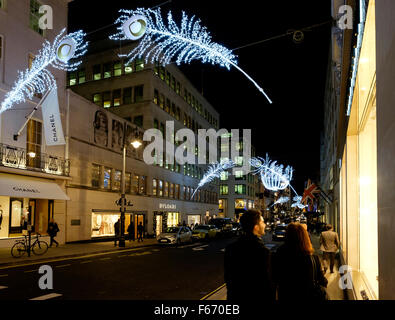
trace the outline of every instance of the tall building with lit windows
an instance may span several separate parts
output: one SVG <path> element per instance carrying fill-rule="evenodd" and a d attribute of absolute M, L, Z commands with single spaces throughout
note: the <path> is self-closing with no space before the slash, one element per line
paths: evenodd
<path fill-rule="evenodd" d="M 333 29 L 332 51 L 326 91 L 325 118 L 321 157 L 321 188 L 328 194 L 332 201 L 321 208 L 326 212 L 327 222 L 332 223 L 339 234 L 341 243 L 340 253 L 341 265 L 346 265 L 352 268 L 352 287 L 347 290 L 350 299 L 395 299 L 395 284 L 394 280 L 395 254 L 393 247 L 395 240 L 395 219 L 394 215 L 395 183 L 394 157 L 395 151 L 394 108 L 395 100 L 393 84 L 395 80 L 395 23 L 393 17 L 395 13 L 395 1 L 360 0 L 355 2 L 345 1 L 353 8 L 354 16 L 353 30 Z M 344 1 L 333 0 L 332 7 L 334 19 Z"/>
<path fill-rule="evenodd" d="M 177 67 L 173 65 L 163 67 L 156 64 L 145 64 L 143 60 L 138 59 L 130 63 L 118 57 L 120 50 L 124 53 L 130 51 L 133 44 L 122 48 L 109 41 L 92 44 L 90 53 L 85 58 L 80 70 L 68 74 L 70 117 L 70 158 L 72 162 L 71 171 L 72 182 L 68 184 L 68 193 L 71 199 L 68 205 L 70 230 L 67 241 L 73 241 L 110 236 L 114 235 L 113 226 L 119 217 L 119 208 L 114 202 L 120 198 L 121 173 L 122 167 L 122 145 L 125 134 L 128 141 L 137 131 L 141 140 L 145 131 L 152 128 L 159 129 L 165 139 L 168 134 L 173 142 L 175 133 L 166 132 L 166 122 L 174 122 L 174 130 L 189 128 L 197 135 L 199 129 L 219 128 L 219 114 L 193 86 Z M 149 143 L 145 142 L 144 146 L 137 150 L 130 146 L 127 153 L 126 174 L 126 197 L 134 206 L 128 208 L 125 223 L 125 229 L 133 219 L 136 227 L 142 221 L 147 235 L 154 236 L 164 231 L 168 227 L 184 223 L 188 225 L 207 222 L 209 218 L 218 214 L 218 185 L 214 183 L 205 185 L 192 196 L 208 165 L 190 164 L 166 163 L 165 155 L 155 154 L 155 165 L 147 165 L 143 160 L 143 149 Z M 196 138 L 195 157 L 198 151 Z"/>
<path fill-rule="evenodd" d="M 24 103 L 16 104 L 10 109 L 0 114 L 0 247 L 11 247 L 16 238 L 20 238 L 24 231 L 25 222 L 32 226 L 32 231 L 46 234 L 48 222 L 53 217 L 59 225 L 58 241 L 64 243 L 66 236 L 66 184 L 70 179 L 69 174 L 70 164 L 67 158 L 67 146 L 48 146 L 45 139 L 41 108 L 36 111 L 17 139 L 13 138 L 23 126 L 28 116 L 41 99 L 41 94 L 36 94 L 33 98 Z M 46 40 L 52 42 L 62 29 L 67 26 L 67 6 L 70 1 L 66 0 L 46 0 L 45 4 L 51 6 L 53 15 L 53 29 L 40 29 L 39 24 L 40 15 L 38 11 L 43 1 L 33 0 L 0 0 L 0 103 L 4 100 L 6 93 L 11 91 L 14 83 L 18 78 L 18 71 L 23 71 L 31 68 L 33 60 Z M 57 82 L 62 126 L 66 128 L 66 115 L 67 111 L 65 86 L 66 76 L 65 72 L 49 67 Z"/>

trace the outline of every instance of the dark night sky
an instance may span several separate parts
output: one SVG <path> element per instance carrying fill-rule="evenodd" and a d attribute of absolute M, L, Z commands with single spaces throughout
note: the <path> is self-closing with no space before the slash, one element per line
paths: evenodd
<path fill-rule="evenodd" d="M 205 98 L 220 112 L 221 128 L 252 129 L 252 144 L 256 147 L 258 156 L 264 157 L 266 153 L 273 159 L 284 165 L 291 165 L 295 168 L 293 186 L 302 194 L 303 183 L 309 178 L 317 181 L 319 176 L 320 134 L 322 123 L 324 93 L 329 53 L 331 23 L 304 32 L 305 38 L 301 44 L 294 44 L 291 35 L 234 51 L 238 56 L 239 66 L 258 82 L 273 101 L 272 106 L 248 79 L 235 69 L 229 71 L 218 66 L 204 65 L 198 61 L 179 67 L 199 90 L 203 89 Z M 179 22 L 179 14 L 183 9 L 189 16 L 196 15 L 212 34 L 212 41 L 231 49 L 285 33 L 289 30 L 297 30 L 331 20 L 330 0 L 308 0 L 258 1 L 247 0 L 236 2 L 220 0 L 174 0 L 161 6 L 163 15 L 172 10 L 174 21 Z M 69 7 L 69 27 L 71 31 L 81 28 L 88 33 L 113 23 L 118 16 L 118 9 L 134 9 L 138 7 L 152 7 L 166 0 L 112 0 L 104 6 L 102 2 L 83 0 L 74 0 Z M 88 41 L 103 38 L 115 31 L 115 26 L 88 35 Z"/>

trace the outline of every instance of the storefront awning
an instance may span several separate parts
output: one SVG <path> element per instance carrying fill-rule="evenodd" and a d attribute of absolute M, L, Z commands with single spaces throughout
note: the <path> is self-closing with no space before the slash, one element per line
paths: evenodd
<path fill-rule="evenodd" d="M 23 176 L 6 174 L 0 174 L 0 196 L 7 196 L 19 198 L 43 199 L 56 200 L 71 200 L 64 192 L 59 185 L 53 182 L 46 182 Z"/>

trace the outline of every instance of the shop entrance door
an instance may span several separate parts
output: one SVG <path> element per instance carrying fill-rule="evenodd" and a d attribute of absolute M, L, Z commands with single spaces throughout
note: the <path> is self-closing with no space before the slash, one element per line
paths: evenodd
<path fill-rule="evenodd" d="M 10 198 L 10 210 L 9 229 L 9 233 L 12 234 L 18 234 L 22 232 L 22 227 L 24 222 L 23 209 L 23 199 Z"/>
<path fill-rule="evenodd" d="M 156 215 L 156 236 L 159 236 L 163 229 L 163 216 L 161 215 Z"/>
<path fill-rule="evenodd" d="M 32 228 L 32 232 L 36 231 L 35 230 L 36 214 L 36 200 L 29 200 L 29 206 L 28 213 L 29 211 L 28 222 L 31 224 Z"/>
<path fill-rule="evenodd" d="M 136 214 L 134 215 L 135 225 L 135 232 L 136 240 L 138 235 L 137 232 L 137 227 L 141 222 L 144 228 L 144 232 L 145 230 L 144 214 L 143 216 L 143 214 Z M 144 233 L 143 234 L 143 239 L 144 237 Z"/>

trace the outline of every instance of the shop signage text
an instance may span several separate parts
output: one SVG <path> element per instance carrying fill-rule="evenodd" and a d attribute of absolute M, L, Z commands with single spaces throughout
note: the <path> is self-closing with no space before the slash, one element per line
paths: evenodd
<path fill-rule="evenodd" d="M 159 205 L 159 209 L 170 209 L 175 210 L 176 208 L 176 204 L 168 204 L 160 203 Z"/>
<path fill-rule="evenodd" d="M 40 191 L 36 189 L 29 189 L 18 187 L 13 187 L 13 190 L 17 192 L 25 192 L 36 193 L 40 193 Z"/>

